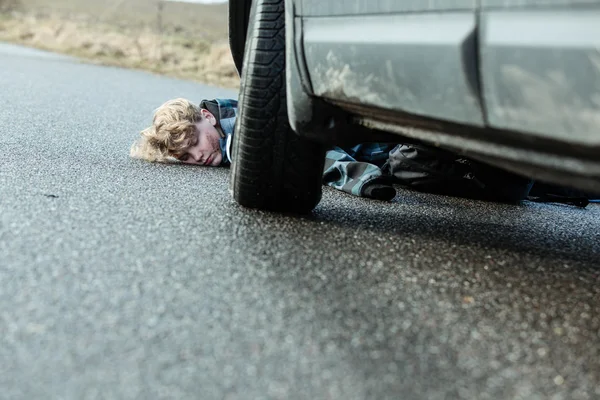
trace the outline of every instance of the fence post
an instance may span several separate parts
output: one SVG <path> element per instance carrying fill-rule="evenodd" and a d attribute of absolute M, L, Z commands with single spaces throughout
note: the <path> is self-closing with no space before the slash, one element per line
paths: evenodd
<path fill-rule="evenodd" d="M 162 15 L 164 7 L 164 3 L 163 0 L 158 0 L 157 3 L 157 30 L 159 35 L 162 35 L 163 31 L 163 22 Z"/>
<path fill-rule="evenodd" d="M 158 63 L 162 63 L 163 53 L 162 43 L 163 37 L 163 20 L 164 0 L 157 0 L 157 25 L 158 47 Z"/>

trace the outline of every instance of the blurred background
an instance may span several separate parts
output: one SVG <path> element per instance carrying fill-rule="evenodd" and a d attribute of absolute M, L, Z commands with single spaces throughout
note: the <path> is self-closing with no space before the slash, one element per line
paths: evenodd
<path fill-rule="evenodd" d="M 216 0 L 106 0 L 102 1 L 92 0 L 0 0 L 0 40 L 73 55 L 96 63 L 147 70 L 156 73 L 227 87 L 236 88 L 240 82 L 230 54 L 227 39 L 227 2 Z"/>

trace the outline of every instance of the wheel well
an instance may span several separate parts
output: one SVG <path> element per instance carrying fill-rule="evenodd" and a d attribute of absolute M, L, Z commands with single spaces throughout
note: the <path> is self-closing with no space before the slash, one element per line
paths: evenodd
<path fill-rule="evenodd" d="M 229 0 L 228 12 L 229 32 L 229 43 L 231 52 L 237 71 L 241 76 L 242 69 L 245 45 L 247 35 L 247 31 L 252 0 Z"/>

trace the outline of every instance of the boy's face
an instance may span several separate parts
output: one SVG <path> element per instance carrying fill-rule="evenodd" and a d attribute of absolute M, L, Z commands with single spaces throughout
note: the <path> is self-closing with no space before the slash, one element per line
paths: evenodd
<path fill-rule="evenodd" d="M 213 114 L 203 108 L 201 111 L 203 117 L 201 121 L 196 123 L 196 135 L 190 146 L 183 155 L 179 156 L 180 161 L 190 164 L 197 164 L 211 166 L 220 166 L 222 159 L 221 149 L 219 143 L 220 135 L 216 127 L 217 121 Z"/>

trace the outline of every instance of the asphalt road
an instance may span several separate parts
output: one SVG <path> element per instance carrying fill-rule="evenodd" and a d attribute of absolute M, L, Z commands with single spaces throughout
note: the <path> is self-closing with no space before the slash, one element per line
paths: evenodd
<path fill-rule="evenodd" d="M 128 158 L 128 148 L 139 130 L 149 124 L 153 109 L 170 97 L 181 96 L 196 99 L 235 96 L 234 92 L 138 72 L 83 64 L 72 59 L 0 44 L 0 212 L 0 399 L 325 399 L 600 399 L 600 206 L 582 210 L 567 206 L 529 203 L 516 207 L 400 191 L 394 203 L 363 200 L 326 189 L 323 200 L 312 216 L 301 218 L 240 209 L 227 192 L 228 169 L 155 165 Z"/>

